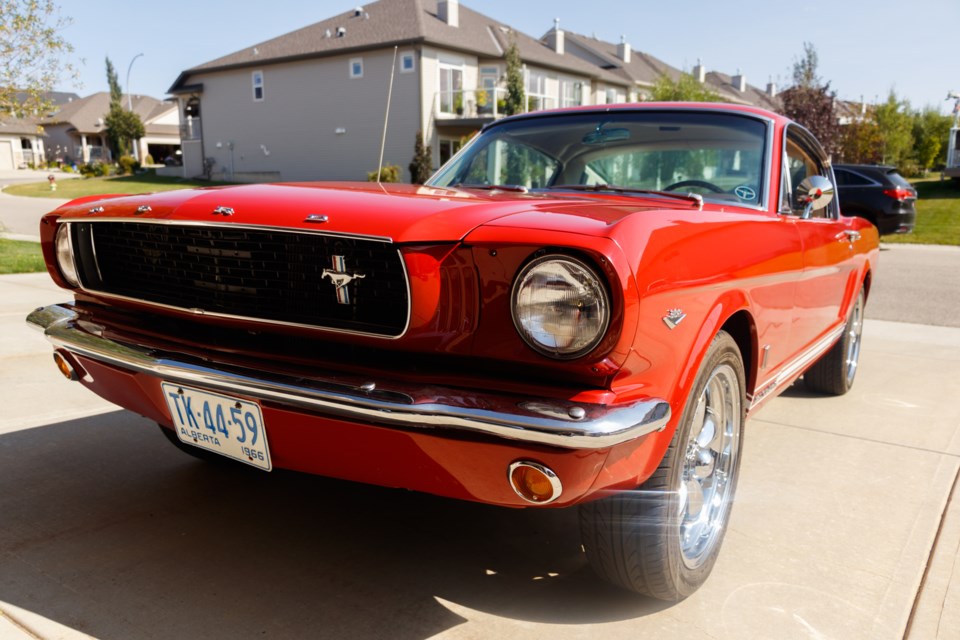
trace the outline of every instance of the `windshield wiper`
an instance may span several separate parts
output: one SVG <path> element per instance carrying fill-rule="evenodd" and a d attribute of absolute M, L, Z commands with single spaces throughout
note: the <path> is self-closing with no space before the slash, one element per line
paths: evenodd
<path fill-rule="evenodd" d="M 574 184 L 566 185 L 555 185 L 545 188 L 552 190 L 563 190 L 597 192 L 608 192 L 630 194 L 634 194 L 653 195 L 683 200 L 695 203 L 699 209 L 702 209 L 703 203 L 703 198 L 699 194 L 691 193 L 678 193 L 667 191 L 650 190 L 634 188 L 605 184 L 588 185 Z"/>
<path fill-rule="evenodd" d="M 528 188 L 522 185 L 484 184 L 456 183 L 458 184 L 452 185 L 455 188 L 463 188 L 467 189 L 507 191 L 510 192 L 525 193 L 530 192 Z"/>

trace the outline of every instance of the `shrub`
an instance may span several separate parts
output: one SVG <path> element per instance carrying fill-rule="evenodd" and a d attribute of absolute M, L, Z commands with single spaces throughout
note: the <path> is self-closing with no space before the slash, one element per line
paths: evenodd
<path fill-rule="evenodd" d="M 399 183 L 401 180 L 401 168 L 397 165 L 385 165 L 380 172 L 380 182 L 395 183 Z M 368 181 L 373 182 L 377 181 L 378 172 L 375 170 L 368 173 L 367 176 Z"/>
<path fill-rule="evenodd" d="M 140 169 L 140 164 L 133 156 L 127 155 L 119 157 L 118 163 L 120 168 L 120 172 L 124 175 L 131 174 Z"/>
<path fill-rule="evenodd" d="M 61 171 L 65 173 L 74 173 L 74 170 L 72 166 L 68 164 L 65 164 L 61 166 Z"/>
<path fill-rule="evenodd" d="M 154 157 L 150 154 L 146 154 L 143 164 L 146 165 L 151 165 L 155 164 Z"/>

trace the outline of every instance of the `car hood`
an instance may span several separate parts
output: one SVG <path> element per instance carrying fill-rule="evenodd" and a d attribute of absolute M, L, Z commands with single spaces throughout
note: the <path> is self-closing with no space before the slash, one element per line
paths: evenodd
<path fill-rule="evenodd" d="M 95 196 L 72 201 L 57 209 L 56 215 L 87 220 L 102 218 L 154 221 L 268 226 L 387 238 L 397 243 L 459 241 L 479 226 L 497 221 L 522 227 L 541 226 L 583 234 L 606 235 L 612 226 L 627 215 L 656 208 L 650 200 L 619 196 L 534 194 L 449 189 L 410 185 L 394 185 L 371 183 L 292 183 L 215 187 L 126 196 Z"/>

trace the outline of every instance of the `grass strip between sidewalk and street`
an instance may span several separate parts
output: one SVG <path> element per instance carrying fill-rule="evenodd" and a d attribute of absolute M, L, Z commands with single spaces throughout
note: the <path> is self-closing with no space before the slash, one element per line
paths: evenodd
<path fill-rule="evenodd" d="M 47 271 L 42 255 L 40 242 L 22 241 L 0 238 L 0 274 L 32 273 Z"/>
<path fill-rule="evenodd" d="M 200 181 L 158 176 L 151 172 L 122 176 L 61 179 L 57 181 L 57 188 L 54 192 L 46 181 L 42 182 L 12 185 L 5 188 L 3 192 L 10 195 L 19 196 L 71 199 L 92 195 L 115 194 L 135 194 L 201 187 L 219 186 L 227 183 Z M 51 174 L 57 176 L 63 174 Z"/>

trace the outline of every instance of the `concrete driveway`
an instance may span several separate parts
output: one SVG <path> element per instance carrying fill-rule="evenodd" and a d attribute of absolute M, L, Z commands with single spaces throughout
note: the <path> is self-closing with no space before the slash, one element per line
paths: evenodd
<path fill-rule="evenodd" d="M 170 446 L 152 423 L 103 402 L 56 373 L 45 340 L 22 322 L 27 309 L 66 298 L 43 274 L 0 277 L 0 601 L 0 638 L 389 638 L 393 639 L 550 638 L 840 638 L 956 638 L 960 624 L 960 509 L 955 493 L 960 457 L 960 329 L 868 320 L 859 376 L 853 392 L 842 398 L 814 397 L 797 388 L 772 402 L 747 423 L 741 484 L 728 535 L 716 569 L 704 588 L 682 603 L 671 605 L 622 593 L 593 577 L 579 546 L 576 510 L 509 510 L 300 475 L 218 467 L 197 461 Z"/>

